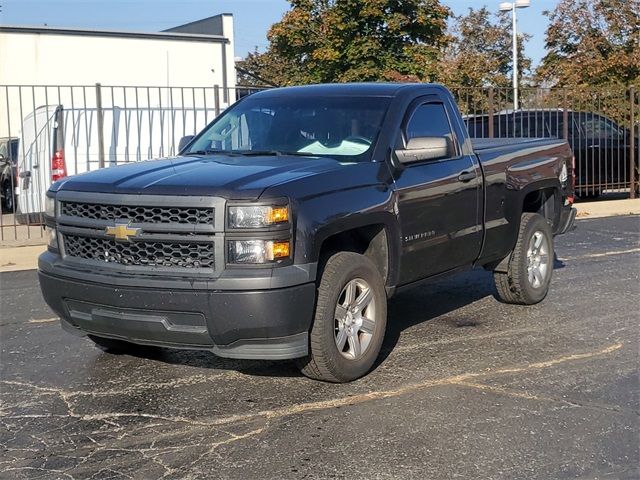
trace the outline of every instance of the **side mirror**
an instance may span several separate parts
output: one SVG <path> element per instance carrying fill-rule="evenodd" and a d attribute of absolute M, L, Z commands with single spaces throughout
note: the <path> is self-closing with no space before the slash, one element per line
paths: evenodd
<path fill-rule="evenodd" d="M 6 160 L 5 159 L 5 158 L 4 154 L 0 154 L 0 161 Z"/>
<path fill-rule="evenodd" d="M 178 151 L 179 152 L 180 152 L 191 142 L 194 137 L 194 135 L 187 135 L 189 136 L 182 137 L 179 142 Z"/>
<path fill-rule="evenodd" d="M 416 137 L 409 140 L 405 149 L 396 149 L 395 153 L 400 163 L 409 163 L 428 160 L 434 160 L 450 156 L 451 148 L 451 142 L 449 138 L 445 137 Z"/>

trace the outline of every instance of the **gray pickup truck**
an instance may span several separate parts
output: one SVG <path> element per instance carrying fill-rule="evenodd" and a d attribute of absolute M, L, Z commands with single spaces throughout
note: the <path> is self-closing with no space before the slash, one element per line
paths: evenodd
<path fill-rule="evenodd" d="M 470 140 L 451 94 L 439 85 L 376 83 L 308 86 L 269 90 L 242 98 L 193 138 L 185 138 L 179 156 L 105 169 L 59 180 L 48 191 L 46 218 L 50 246 L 39 260 L 39 275 L 43 296 L 70 333 L 89 336 L 101 349 L 129 352 L 142 345 L 209 350 L 223 357 L 261 359 L 294 359 L 308 377 L 335 382 L 351 381 L 368 373 L 379 354 L 387 323 L 387 299 L 401 289 L 418 286 L 426 279 L 480 266 L 494 272 L 497 297 L 508 303 L 533 304 L 544 300 L 551 282 L 554 258 L 553 237 L 568 230 L 574 221 L 572 155 L 568 143 L 557 139 L 523 140 Z"/>

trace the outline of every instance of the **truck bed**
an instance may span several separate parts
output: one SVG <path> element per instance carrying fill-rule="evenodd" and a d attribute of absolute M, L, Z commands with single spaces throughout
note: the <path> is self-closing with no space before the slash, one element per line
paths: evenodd
<path fill-rule="evenodd" d="M 497 148 L 510 147 L 533 143 L 538 144 L 557 143 L 558 139 L 552 138 L 472 138 L 471 141 L 474 151 L 488 150 Z"/>

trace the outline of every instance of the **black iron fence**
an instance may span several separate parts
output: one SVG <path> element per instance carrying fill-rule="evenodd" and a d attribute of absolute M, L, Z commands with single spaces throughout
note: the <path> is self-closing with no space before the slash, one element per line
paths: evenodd
<path fill-rule="evenodd" d="M 568 89 L 521 88 L 518 111 L 513 111 L 513 91 L 509 88 L 490 88 L 482 89 L 452 88 L 470 134 L 473 138 L 565 138 L 570 144 L 575 155 L 576 192 L 579 198 L 592 198 L 608 193 L 624 193 L 635 199 L 638 193 L 639 127 L 639 94 L 634 88 L 614 87 L 605 89 Z"/>
<path fill-rule="evenodd" d="M 238 98 L 252 93 L 261 88 L 249 87 L 221 88 L 217 86 L 198 87 L 105 86 L 98 84 L 89 86 L 0 85 L 0 240 L 3 244 L 41 242 L 44 235 L 41 222 L 45 192 L 57 175 L 72 175 L 100 168 L 176 154 L 181 137 L 196 133 Z M 511 88 L 452 88 L 470 134 L 474 138 L 524 138 L 555 137 L 567 139 L 575 152 L 576 192 L 581 199 L 614 192 L 633 197 L 637 196 L 640 124 L 639 94 L 634 88 L 562 89 L 521 88 L 518 111 L 514 111 Z"/>

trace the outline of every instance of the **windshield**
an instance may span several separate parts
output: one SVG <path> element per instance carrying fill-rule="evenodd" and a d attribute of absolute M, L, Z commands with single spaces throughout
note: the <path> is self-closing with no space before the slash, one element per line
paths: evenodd
<path fill-rule="evenodd" d="M 341 97 L 261 96 L 257 95 L 245 99 L 226 111 L 204 131 L 183 154 L 220 152 L 242 154 L 292 154 L 297 155 L 339 157 L 341 161 L 367 161 L 371 159 L 371 154 L 389 103 L 389 98 L 379 97 Z"/>

